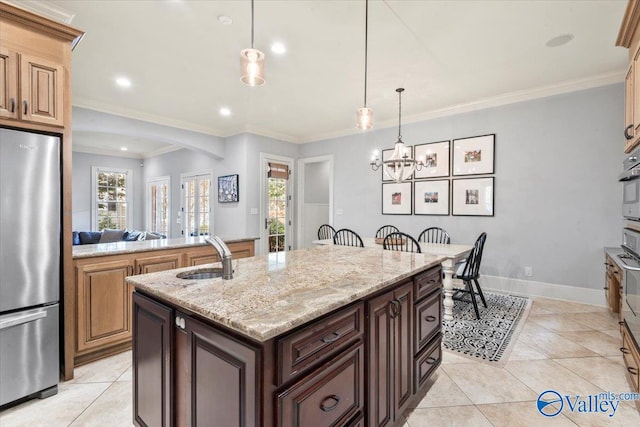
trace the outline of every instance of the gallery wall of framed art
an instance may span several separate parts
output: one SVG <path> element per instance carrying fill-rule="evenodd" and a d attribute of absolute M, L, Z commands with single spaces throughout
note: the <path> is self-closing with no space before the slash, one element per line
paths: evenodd
<path fill-rule="evenodd" d="M 495 172 L 495 133 L 449 140 L 417 144 L 409 148 L 408 154 L 424 164 L 421 170 L 416 170 L 409 180 L 398 183 L 390 179 L 382 172 L 382 214 L 391 215 L 494 216 Z M 393 150 L 382 150 L 383 160 L 388 159 Z"/>

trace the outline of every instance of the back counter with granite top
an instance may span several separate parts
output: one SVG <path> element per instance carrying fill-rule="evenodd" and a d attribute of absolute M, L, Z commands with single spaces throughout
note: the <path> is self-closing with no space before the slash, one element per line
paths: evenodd
<path fill-rule="evenodd" d="M 425 393 L 427 380 L 441 362 L 441 259 L 432 255 L 385 251 L 380 248 L 361 248 L 338 246 L 320 246 L 312 248 L 233 261 L 234 279 L 179 279 L 177 275 L 197 268 L 185 268 L 127 277 L 126 282 L 136 287 L 133 299 L 134 397 L 134 424 L 155 425 L 165 420 L 192 425 L 215 419 L 222 425 L 358 425 L 401 424 L 403 411 Z"/>
<path fill-rule="evenodd" d="M 218 257 L 213 247 L 201 237 L 188 237 L 139 241 L 121 241 L 110 243 L 80 245 L 72 247 L 74 279 L 65 281 L 64 304 L 65 328 L 64 361 L 64 376 L 66 380 L 73 378 L 73 367 L 131 348 L 131 298 L 133 287 L 124 281 L 128 276 L 209 263 L 218 262 Z M 235 258 L 252 257 L 255 253 L 255 237 L 230 237 L 225 239 Z"/>

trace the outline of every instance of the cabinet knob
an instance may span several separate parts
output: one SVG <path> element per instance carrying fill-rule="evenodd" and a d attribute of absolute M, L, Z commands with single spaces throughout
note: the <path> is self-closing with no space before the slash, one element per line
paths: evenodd
<path fill-rule="evenodd" d="M 329 412 L 333 410 L 338 406 L 340 399 L 340 397 L 336 395 L 332 395 L 327 397 L 322 401 L 320 405 L 320 409 L 325 412 Z M 332 405 L 331 401 L 333 401 Z"/>
<path fill-rule="evenodd" d="M 633 139 L 633 135 L 629 134 L 629 131 L 633 129 L 634 125 L 632 124 L 631 124 L 625 128 L 624 134 L 626 139 L 628 140 Z"/>

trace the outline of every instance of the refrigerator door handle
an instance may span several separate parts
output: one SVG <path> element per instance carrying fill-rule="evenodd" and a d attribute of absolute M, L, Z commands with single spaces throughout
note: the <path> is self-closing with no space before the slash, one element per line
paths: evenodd
<path fill-rule="evenodd" d="M 30 322 L 43 318 L 47 317 L 47 311 L 41 311 L 27 314 L 19 314 L 13 317 L 5 318 L 0 321 L 0 330 Z"/>

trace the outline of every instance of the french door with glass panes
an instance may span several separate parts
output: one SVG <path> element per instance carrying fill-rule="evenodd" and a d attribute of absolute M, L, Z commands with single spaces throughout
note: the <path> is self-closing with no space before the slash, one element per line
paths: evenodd
<path fill-rule="evenodd" d="M 292 228 L 291 218 L 291 191 L 292 187 L 291 178 L 291 169 L 292 163 L 279 159 L 277 160 L 265 159 L 264 164 L 266 171 L 266 186 L 265 190 L 266 206 L 265 218 L 266 252 L 270 254 L 291 250 L 292 240 L 291 232 Z"/>
<path fill-rule="evenodd" d="M 169 236 L 170 230 L 170 177 L 166 176 L 162 177 L 150 178 L 147 182 L 147 207 L 148 223 L 147 230 Z"/>
<path fill-rule="evenodd" d="M 182 235 L 187 236 L 205 236 L 211 234 L 212 224 L 211 191 L 212 173 L 201 173 L 203 174 L 182 175 L 182 198 L 183 202 L 182 211 L 182 217 L 181 221 L 183 226 Z"/>

